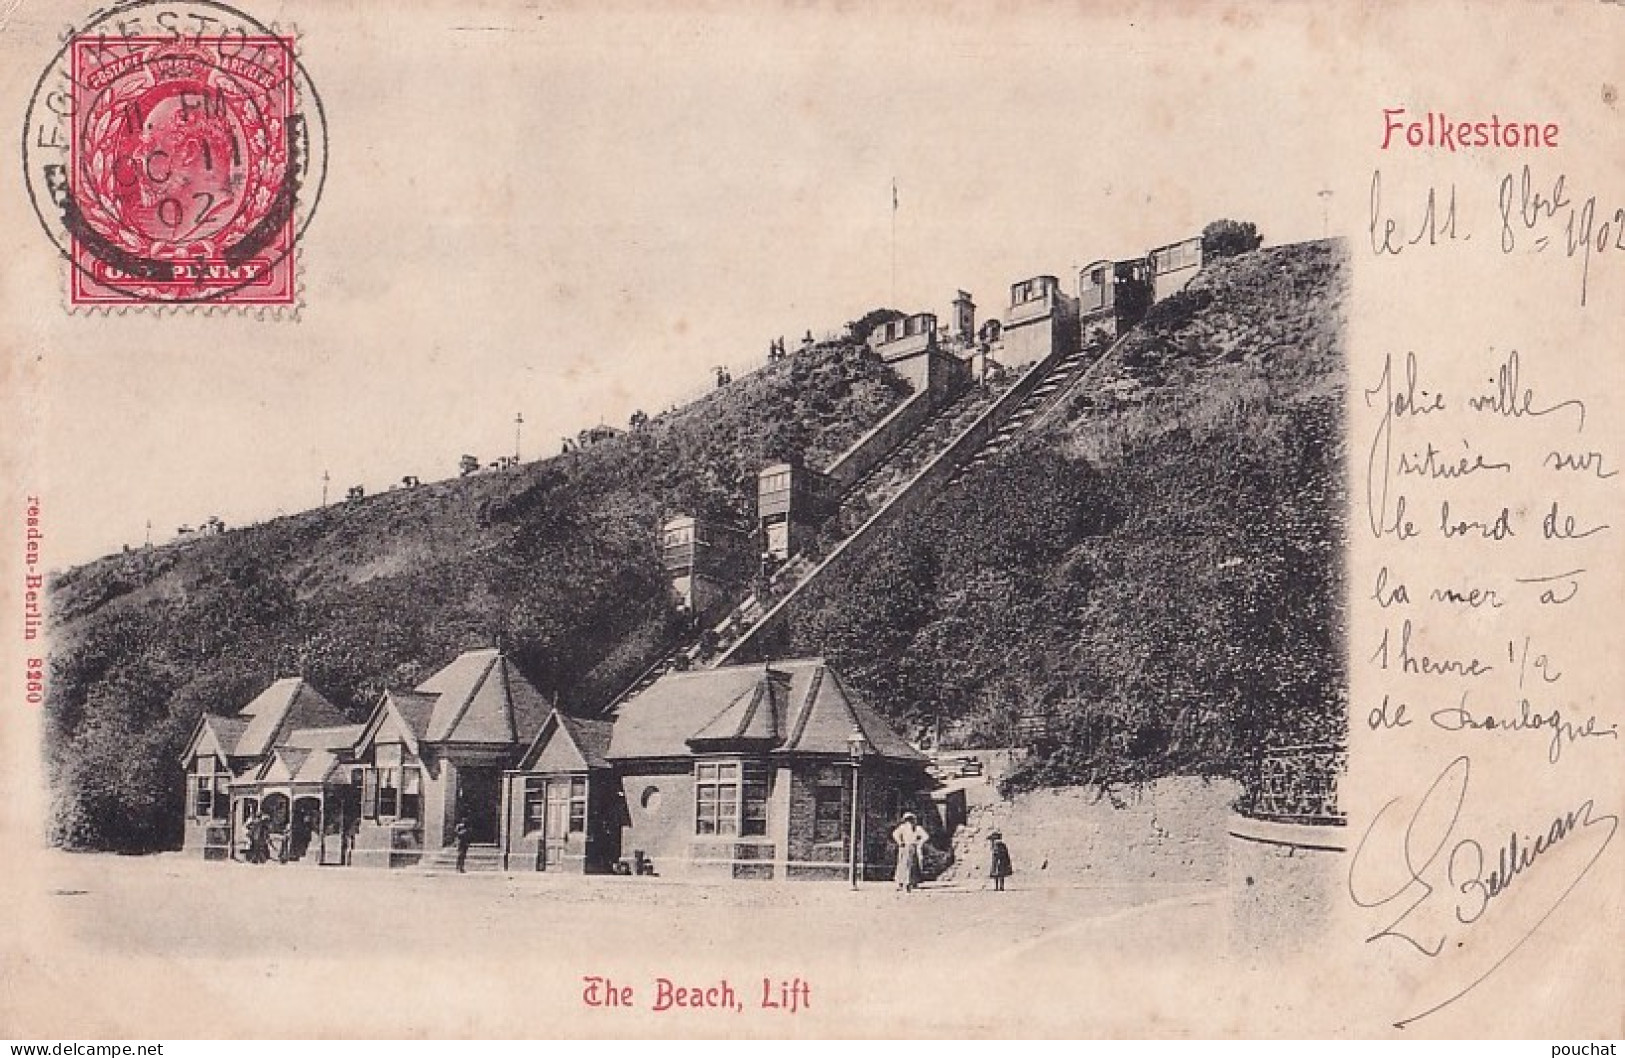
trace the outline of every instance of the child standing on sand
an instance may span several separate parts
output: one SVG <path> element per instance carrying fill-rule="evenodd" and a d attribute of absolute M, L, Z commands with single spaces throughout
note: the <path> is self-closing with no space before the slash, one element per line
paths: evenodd
<path fill-rule="evenodd" d="M 989 876 L 994 881 L 994 891 L 1005 891 L 1005 878 L 1014 872 L 1008 848 L 999 831 L 994 831 L 989 836 L 991 858 Z"/>

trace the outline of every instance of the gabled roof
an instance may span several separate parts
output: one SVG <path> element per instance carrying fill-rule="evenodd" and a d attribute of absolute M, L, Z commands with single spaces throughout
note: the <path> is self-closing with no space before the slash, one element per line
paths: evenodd
<path fill-rule="evenodd" d="M 221 756 L 260 759 L 293 728 L 343 724 L 347 718 L 338 708 L 300 677 L 286 677 L 275 681 L 231 717 L 204 713 L 182 752 L 182 761 L 189 764 L 199 752 L 209 751 Z"/>
<path fill-rule="evenodd" d="M 419 693 L 439 695 L 423 739 L 435 743 L 466 743 L 485 744 L 522 742 L 532 739 L 551 710 L 542 696 L 497 649 L 490 648 L 466 652 L 416 687 Z"/>
<path fill-rule="evenodd" d="M 276 681 L 241 710 L 237 717 L 249 721 L 238 739 L 233 755 L 256 758 L 266 753 L 290 730 L 295 728 L 328 726 L 343 724 L 347 718 L 340 710 L 300 677 L 286 677 Z"/>
<path fill-rule="evenodd" d="M 236 747 L 249 722 L 245 719 L 204 713 L 199 719 L 181 755 L 183 767 L 189 767 L 196 757 L 209 754 L 225 760 L 236 755 Z"/>
<path fill-rule="evenodd" d="M 762 742 L 774 747 L 782 743 L 788 718 L 790 681 L 787 674 L 768 668 L 765 678 L 756 679 L 749 691 L 735 698 L 728 707 L 688 738 L 690 744 L 715 741 L 741 741 Z"/>
<path fill-rule="evenodd" d="M 669 674 L 621 705 L 606 758 L 613 760 L 691 756 L 695 752 L 733 747 L 779 752 L 847 756 L 854 728 L 862 732 L 871 756 L 921 762 L 927 760 L 866 705 L 853 697 L 821 657 Z"/>
<path fill-rule="evenodd" d="M 386 691 L 355 742 L 358 751 L 375 741 L 386 718 L 394 717 L 414 754 L 419 752 L 419 743 L 441 744 L 510 745 L 529 741 L 538 733 L 550 710 L 542 695 L 495 648 L 467 651 L 410 691 Z"/>
<path fill-rule="evenodd" d="M 642 692 L 620 704 L 607 757 L 611 760 L 687 756 L 691 751 L 687 740 L 751 694 L 764 675 L 761 665 L 667 673 Z"/>
<path fill-rule="evenodd" d="M 386 690 L 354 742 L 355 751 L 359 754 L 364 748 L 378 740 L 386 724 L 398 730 L 413 754 L 419 753 L 419 743 L 427 731 L 437 700 L 436 695 L 406 691 Z"/>
<path fill-rule="evenodd" d="M 264 761 L 241 785 L 277 785 L 285 783 L 325 783 L 340 762 L 341 752 L 333 748 L 317 748 L 301 746 L 282 745 L 274 748 Z"/>
<path fill-rule="evenodd" d="M 538 764 L 546 758 L 571 760 L 571 767 L 606 768 L 610 765 L 605 756 L 612 733 L 612 724 L 607 721 L 582 719 L 553 710 L 519 763 L 520 770 L 538 770 Z"/>
<path fill-rule="evenodd" d="M 290 782 L 311 750 L 284 746 L 275 748 L 253 773 L 253 780 L 260 782 Z"/>
<path fill-rule="evenodd" d="M 809 690 L 808 698 L 798 713 L 790 739 L 782 748 L 784 752 L 831 753 L 849 754 L 851 737 L 854 727 L 861 731 L 868 744 L 866 752 L 880 757 L 905 760 L 927 761 L 927 756 L 912 746 L 864 702 L 847 690 L 837 674 L 831 669 L 820 666 L 818 684 Z"/>
<path fill-rule="evenodd" d="M 325 783 L 335 769 L 341 762 L 339 754 L 330 749 L 297 750 L 290 747 L 290 752 L 301 752 L 306 754 L 294 774 L 293 782 Z"/>
<path fill-rule="evenodd" d="M 325 749 L 343 751 L 349 751 L 359 739 L 364 729 L 364 725 L 357 724 L 328 727 L 304 728 L 291 731 L 282 744 L 287 746 L 311 749 Z"/>
<path fill-rule="evenodd" d="M 288 733 L 286 739 L 272 749 L 261 764 L 244 778 L 251 783 L 324 783 L 338 765 L 353 759 L 353 750 L 364 729 L 364 725 L 339 725 L 326 727 L 296 729 Z"/>
<path fill-rule="evenodd" d="M 606 757 L 614 725 L 607 721 L 586 719 L 568 716 L 561 713 L 559 717 L 564 727 L 570 734 L 575 744 L 590 767 L 609 767 Z"/>

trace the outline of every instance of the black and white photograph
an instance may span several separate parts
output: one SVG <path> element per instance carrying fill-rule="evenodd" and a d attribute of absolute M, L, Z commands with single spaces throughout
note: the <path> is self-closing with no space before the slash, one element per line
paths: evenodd
<path fill-rule="evenodd" d="M 6 402 L 2 837 L 9 849 L 0 1036 L 18 1039 L 451 1039 L 686 1037 L 1603 1039 L 1620 1035 L 1619 679 L 1620 386 L 1609 337 L 1625 296 L 1617 10 L 1570 2 L 1553 6 L 1060 5 L 422 3 L 23 0 L 0 8 L 0 106 L 17 147 L 0 180 L 0 390 Z M 1428 41 L 1479 41 L 1457 67 Z"/>

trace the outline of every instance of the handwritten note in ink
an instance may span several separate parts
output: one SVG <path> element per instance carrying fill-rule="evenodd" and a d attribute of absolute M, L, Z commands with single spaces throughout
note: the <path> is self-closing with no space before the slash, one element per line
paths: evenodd
<path fill-rule="evenodd" d="M 1442 107 L 1434 99 L 1398 99 L 1370 114 L 1361 233 L 1354 240 L 1357 300 L 1352 370 L 1350 456 L 1355 487 L 1350 573 L 1355 811 L 1346 871 L 1346 900 L 1388 1022 L 1406 1033 L 1469 1035 L 1502 1023 L 1539 1035 L 1618 1031 L 1618 959 L 1611 956 L 1618 902 L 1622 674 L 1619 645 L 1622 531 L 1621 361 L 1616 327 L 1625 303 L 1625 180 L 1580 103 L 1524 99 Z"/>

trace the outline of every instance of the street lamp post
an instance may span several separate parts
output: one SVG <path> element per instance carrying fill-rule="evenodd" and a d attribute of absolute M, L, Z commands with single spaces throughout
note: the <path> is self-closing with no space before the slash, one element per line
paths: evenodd
<path fill-rule="evenodd" d="M 862 761 L 868 749 L 868 741 L 860 728 L 854 725 L 848 740 L 848 745 L 853 775 L 850 838 L 850 883 L 853 890 L 858 888 L 861 873 L 860 860 L 863 839 L 861 790 L 860 783 Z"/>

